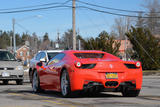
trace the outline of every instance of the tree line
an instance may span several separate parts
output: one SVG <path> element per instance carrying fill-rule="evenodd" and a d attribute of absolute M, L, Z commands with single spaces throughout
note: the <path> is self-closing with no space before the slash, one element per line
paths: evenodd
<path fill-rule="evenodd" d="M 39 37 L 35 34 L 37 33 L 34 33 L 31 35 L 27 33 L 24 33 L 20 34 L 16 33 L 15 35 L 16 41 L 16 47 L 17 49 L 24 45 L 26 45 L 30 48 L 30 52 L 32 56 L 40 50 L 44 50 L 51 49 L 54 47 L 54 41 L 49 39 L 49 37 L 48 33 L 45 33 L 42 38 Z M 11 31 L 4 31 L 0 30 L 0 49 L 5 49 L 12 50 L 13 48 L 13 32 Z"/>

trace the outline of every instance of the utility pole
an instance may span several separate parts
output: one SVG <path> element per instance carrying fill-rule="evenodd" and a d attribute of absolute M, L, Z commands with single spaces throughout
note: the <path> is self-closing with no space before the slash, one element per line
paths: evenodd
<path fill-rule="evenodd" d="M 79 50 L 81 50 L 81 40 L 79 39 L 78 43 L 79 41 Z"/>
<path fill-rule="evenodd" d="M 127 52 L 126 54 L 127 50 L 127 37 L 125 35 L 125 62 L 127 59 Z"/>
<path fill-rule="evenodd" d="M 76 50 L 76 36 L 75 23 L 75 9 L 76 5 L 75 4 L 75 0 L 72 0 L 72 22 L 73 36 L 73 50 Z"/>
<path fill-rule="evenodd" d="M 59 48 L 61 47 L 58 45 L 60 45 L 59 42 L 59 36 L 60 34 L 58 29 L 57 31 L 57 41 L 55 45 L 57 45 L 54 47 Z"/>
<path fill-rule="evenodd" d="M 78 46 L 79 48 L 77 49 L 81 50 L 81 41 L 79 37 L 78 42 Z M 78 27 L 77 34 L 79 36 L 80 36 L 79 32 L 79 28 Z"/>
<path fill-rule="evenodd" d="M 58 29 L 57 31 L 57 42 L 59 43 L 60 38 L 60 34 Z"/>
<path fill-rule="evenodd" d="M 125 38 L 125 60 L 127 60 L 127 36 L 125 35 L 124 34 Z M 129 18 L 127 17 L 125 21 L 125 26 L 126 24 L 125 31 L 126 33 L 128 30 L 128 28 Z"/>
<path fill-rule="evenodd" d="M 10 41 L 10 51 L 13 51 L 12 46 L 12 36 L 11 34 Z"/>
<path fill-rule="evenodd" d="M 16 52 L 16 44 L 15 31 L 15 19 L 13 17 L 12 21 L 13 25 L 13 43 L 14 55 Z"/>

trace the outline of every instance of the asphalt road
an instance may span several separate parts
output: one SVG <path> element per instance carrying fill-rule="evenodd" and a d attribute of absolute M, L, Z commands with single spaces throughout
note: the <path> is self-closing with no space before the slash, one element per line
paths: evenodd
<path fill-rule="evenodd" d="M 32 93 L 31 85 L 28 83 L 23 84 L 25 85 L 17 85 L 16 86 L 14 82 L 12 82 L 8 85 L 2 85 L 0 82 L 0 107 L 160 107 L 160 76 L 145 76 L 143 80 L 143 86 L 139 97 L 133 98 L 127 97 L 123 97 L 122 98 L 121 93 L 102 93 L 96 96 L 87 96 L 85 95 L 79 96 L 75 98 L 62 98 L 60 94 L 60 93 L 55 92 L 51 91 L 44 92 L 46 93 L 36 94 Z"/>

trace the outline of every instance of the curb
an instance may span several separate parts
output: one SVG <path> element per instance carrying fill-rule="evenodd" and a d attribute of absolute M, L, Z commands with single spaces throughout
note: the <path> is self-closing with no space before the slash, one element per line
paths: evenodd
<path fill-rule="evenodd" d="M 147 72 L 148 71 L 144 72 L 143 71 L 143 76 L 160 76 L 160 72 L 155 72 L 157 71 L 149 72 L 151 71 Z"/>

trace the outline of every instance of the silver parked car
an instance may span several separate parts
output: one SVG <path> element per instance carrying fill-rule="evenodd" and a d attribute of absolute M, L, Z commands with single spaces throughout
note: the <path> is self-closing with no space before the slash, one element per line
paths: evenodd
<path fill-rule="evenodd" d="M 33 74 L 36 69 L 36 66 L 39 61 L 40 63 L 40 59 L 44 59 L 44 63 L 46 63 L 55 56 L 59 53 L 63 51 L 64 50 L 41 50 L 43 51 L 39 51 L 30 61 L 29 68 L 29 76 L 30 82 L 32 82 L 32 78 Z"/>
<path fill-rule="evenodd" d="M 8 80 L 9 81 L 15 80 L 17 84 L 18 85 L 22 85 L 23 83 L 24 70 L 23 69 L 22 63 L 16 59 L 14 55 L 8 51 L 4 50 L 0 50 L 0 81 L 3 81 L 3 84 L 8 84 Z"/>

